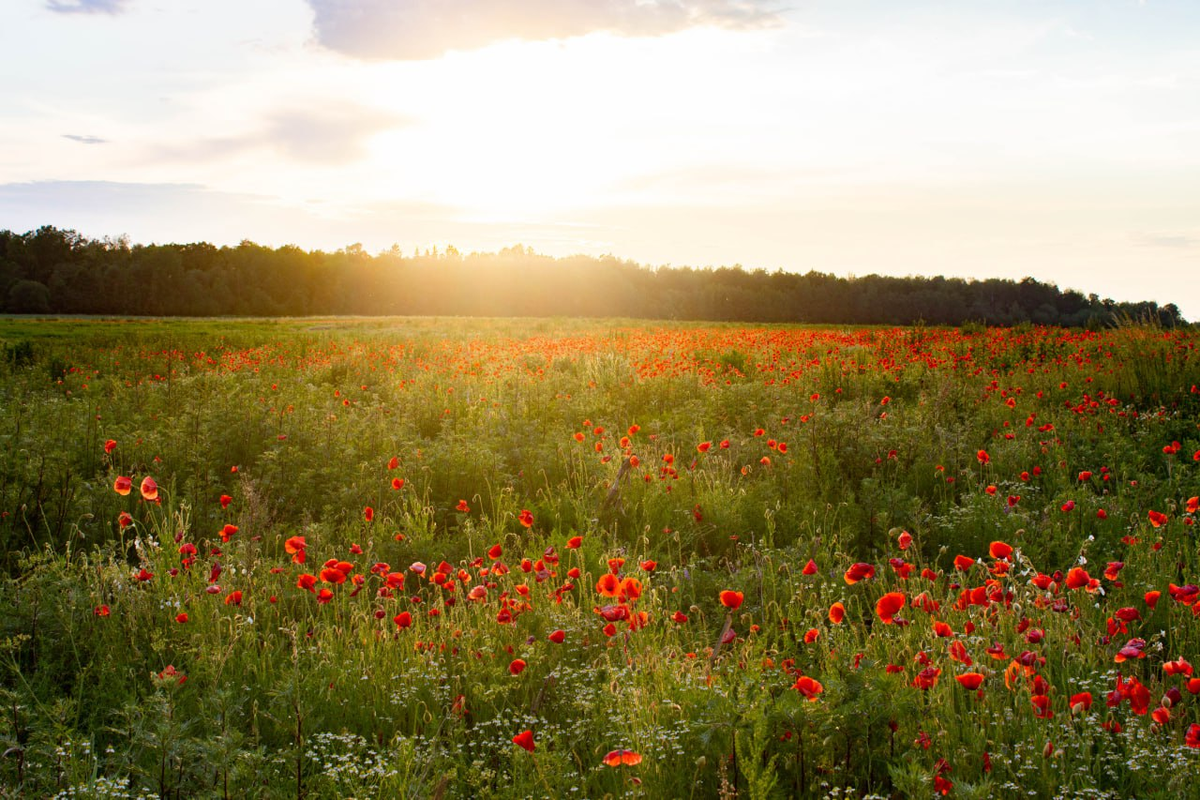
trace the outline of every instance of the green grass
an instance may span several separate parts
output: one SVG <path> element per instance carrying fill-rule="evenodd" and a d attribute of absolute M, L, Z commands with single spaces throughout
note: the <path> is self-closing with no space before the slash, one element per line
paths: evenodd
<path fill-rule="evenodd" d="M 0 320 L 0 399 L 0 536 L 5 541 L 0 639 L 0 796 L 643 797 L 932 796 L 939 767 L 957 797 L 1191 797 L 1198 751 L 1184 742 L 1200 715 L 1185 674 L 1166 675 L 1164 662 L 1200 659 L 1200 620 L 1168 587 L 1197 583 L 1200 563 L 1188 500 L 1200 494 L 1196 336 L 1138 328 L 1104 332 L 647 325 L 633 321 L 388 319 L 291 320 Z M 1148 686 L 1151 712 L 1172 689 L 1179 694 L 1163 721 L 1105 701 L 1120 675 Z M 931 601 L 886 626 L 874 612 L 877 599 L 891 591 Z M 1023 652 L 1048 693 L 1051 719 L 1034 715 L 1033 678 L 1005 672 Z M 602 597 L 597 581 L 613 570 L 642 584 L 638 597 Z M 1095 591 L 1065 588 L 1065 574 L 1079 565 L 1100 582 Z M 988 554 L 993 540 L 1018 548 L 1006 573 Z M 856 561 L 874 565 L 875 577 L 849 586 L 842 574 Z M 638 765 L 604 766 L 604 754 L 624 748 L 642 755 Z M 1144 639 L 1143 657 L 1115 664 L 1114 655 L 1132 638 Z M 794 687 L 802 674 L 824 687 L 811 702 Z M 159 501 L 143 501 L 137 488 L 146 475 L 158 482 Z M 985 675 L 979 694 L 954 680 L 968 670 Z M 303 536 L 307 561 L 295 564 L 284 543 Z M 959 602 L 965 590 L 990 586 L 987 604 Z M 942 671 L 927 691 L 913 685 L 926 665 Z M 723 589 L 744 593 L 736 612 L 720 606 Z M 1123 633 L 1112 619 L 1123 607 L 1138 611 Z M 307 572 L 330 602 L 296 585 Z M 537 746 L 527 753 L 512 738 L 529 729 Z M 128 497 L 112 490 L 117 475 L 134 480 Z M 1081 691 L 1094 697 L 1090 710 L 1067 705 Z M 353 565 L 321 580 L 326 560 Z M 834 601 L 847 609 L 842 625 L 827 618 Z M 404 588 L 388 590 L 389 573 L 404 574 Z M 1032 579 L 1061 573 L 1048 590 Z M 956 571 L 958 554 L 978 562 Z"/>

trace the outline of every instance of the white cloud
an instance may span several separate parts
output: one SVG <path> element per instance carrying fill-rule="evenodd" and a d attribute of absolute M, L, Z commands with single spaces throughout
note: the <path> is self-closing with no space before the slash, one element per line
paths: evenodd
<path fill-rule="evenodd" d="M 451 50 L 477 49 L 499 41 L 515 39 L 536 41 L 574 37 L 601 31 L 627 36 L 656 36 L 695 27 L 752 28 L 781 24 L 777 4 L 768 0 L 510 0 L 506 2 L 478 0 L 306 0 L 313 11 L 316 36 L 321 45 L 351 56 L 367 59 L 418 60 L 436 58 Z"/>
<path fill-rule="evenodd" d="M 129 0 L 50 0 L 45 5 L 48 10 L 58 13 L 74 14 L 79 13 L 92 14 L 90 13 L 118 14 L 126 10 Z"/>

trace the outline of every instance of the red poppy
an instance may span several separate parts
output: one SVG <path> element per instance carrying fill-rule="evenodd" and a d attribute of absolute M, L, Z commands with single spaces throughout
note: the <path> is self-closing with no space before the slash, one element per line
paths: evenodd
<path fill-rule="evenodd" d="M 552 642 L 558 644 L 562 644 L 565 639 L 565 631 L 558 629 L 549 634 L 548 639 Z"/>
<path fill-rule="evenodd" d="M 807 631 L 804 636 L 804 640 L 805 644 L 810 644 L 818 638 L 820 633 L 818 629 L 812 628 Z"/>
<path fill-rule="evenodd" d="M 642 757 L 640 754 L 630 750 L 619 749 L 610 752 L 606 754 L 603 760 L 603 764 L 610 767 L 627 766 L 635 766 L 641 763 Z"/>
<path fill-rule="evenodd" d="M 990 456 L 985 450 L 981 449 L 976 453 L 977 461 L 982 465 L 987 465 L 990 461 Z"/>
<path fill-rule="evenodd" d="M 984 679 L 984 675 L 977 672 L 970 672 L 955 676 L 957 680 L 961 686 L 969 691 L 973 691 L 978 690 Z"/>
<path fill-rule="evenodd" d="M 142 481 L 140 487 L 140 492 L 144 500 L 151 502 L 158 500 L 158 488 L 156 483 L 150 476 L 146 476 Z"/>
<path fill-rule="evenodd" d="M 582 536 L 576 536 L 572 537 L 567 541 L 566 546 L 567 549 L 579 549 L 582 544 Z"/>
<path fill-rule="evenodd" d="M 396 469 L 399 465 L 399 461 L 398 457 L 394 456 L 389 460 L 387 465 L 387 469 L 392 470 Z"/>
<path fill-rule="evenodd" d="M 1182 674 L 1190 677 L 1193 673 L 1193 668 L 1191 664 L 1181 657 L 1173 661 L 1168 661 L 1163 664 L 1163 670 L 1168 675 Z"/>
<path fill-rule="evenodd" d="M 919 672 L 914 678 L 912 685 L 916 688 L 923 690 L 927 690 L 936 686 L 941 670 L 933 666 L 929 666 Z"/>
<path fill-rule="evenodd" d="M 941 621 L 935 621 L 933 624 L 933 630 L 936 636 L 940 638 L 948 637 L 953 635 L 953 630 L 949 624 Z"/>
<path fill-rule="evenodd" d="M 845 609 L 843 604 L 839 601 L 832 604 L 828 613 L 828 618 L 831 623 L 836 624 L 840 624 L 843 622 L 845 615 Z"/>
<path fill-rule="evenodd" d="M 133 577 L 140 582 L 145 582 L 149 581 L 153 578 L 153 574 L 144 568 L 141 568 L 137 574 Z"/>
<path fill-rule="evenodd" d="M 327 588 L 322 588 L 318 594 L 317 600 L 319 604 L 327 604 L 331 602 L 333 598 L 333 592 Z"/>
<path fill-rule="evenodd" d="M 793 686 L 801 695 L 811 702 L 815 702 L 820 694 L 824 691 L 823 686 L 816 680 L 807 676 L 799 676 Z"/>
<path fill-rule="evenodd" d="M 1094 581 L 1086 571 L 1081 567 L 1073 567 L 1068 573 L 1065 586 L 1069 589 L 1087 588 L 1090 592 L 1098 585 L 1098 581 Z"/>
<path fill-rule="evenodd" d="M 237 526 L 230 524 L 225 524 L 220 532 L 220 534 L 222 541 L 227 543 L 229 541 L 233 534 L 237 533 L 239 529 Z"/>
<path fill-rule="evenodd" d="M 907 550 L 913 541 L 912 535 L 906 531 L 902 531 L 898 537 L 898 546 L 902 551 Z"/>
<path fill-rule="evenodd" d="M 1152 510 L 1148 511 L 1149 520 L 1153 527 L 1157 528 L 1167 523 L 1168 519 L 1166 514 Z"/>
<path fill-rule="evenodd" d="M 671 619 L 678 624 L 682 624 L 687 623 L 689 618 L 681 611 L 677 611 L 672 615 Z"/>
<path fill-rule="evenodd" d="M 653 560 L 643 560 L 639 565 L 642 570 L 646 572 L 654 572 L 657 567 L 657 563 Z"/>
<path fill-rule="evenodd" d="M 844 575 L 844 579 L 847 584 L 852 585 L 862 580 L 872 578 L 875 574 L 875 568 L 870 564 L 858 562 L 853 564 L 846 571 Z"/>
<path fill-rule="evenodd" d="M 527 509 L 523 509 L 518 516 L 518 520 L 521 525 L 526 528 L 531 528 L 534 523 L 534 518 L 531 512 Z"/>
<path fill-rule="evenodd" d="M 598 581 L 596 585 L 596 591 L 604 597 L 617 597 L 620 593 L 620 580 L 614 573 L 605 573 Z"/>
<path fill-rule="evenodd" d="M 123 476 L 118 476 L 115 480 L 113 486 L 114 491 L 123 496 L 129 495 L 132 489 L 132 481 L 129 477 Z"/>
<path fill-rule="evenodd" d="M 963 555 L 956 555 L 954 559 L 954 565 L 956 570 L 963 571 L 969 570 L 976 562 L 972 559 Z"/>
<path fill-rule="evenodd" d="M 509 672 L 515 676 L 520 674 L 526 668 L 527 664 L 523 659 L 517 658 L 512 661 L 509 666 Z"/>
<path fill-rule="evenodd" d="M 526 730 L 512 738 L 513 743 L 521 747 L 529 752 L 533 752 L 536 746 L 534 740 L 532 731 Z"/>
<path fill-rule="evenodd" d="M 989 554 L 992 558 L 997 559 L 1008 560 L 1013 552 L 1012 546 L 1000 541 L 993 541 L 989 547 Z"/>
<path fill-rule="evenodd" d="M 697 445 L 697 451 L 701 453 L 706 453 L 710 450 L 712 445 L 710 441 L 706 441 Z"/>
<path fill-rule="evenodd" d="M 344 583 L 347 577 L 346 573 L 335 567 L 328 567 L 321 570 L 320 575 L 322 582 L 338 585 Z"/>
<path fill-rule="evenodd" d="M 1093 701 L 1093 697 L 1090 692 L 1084 692 L 1073 695 L 1070 699 L 1068 705 L 1072 712 L 1076 714 L 1086 712 L 1091 708 Z"/>
<path fill-rule="evenodd" d="M 412 623 L 411 613 L 407 611 L 402 611 L 393 617 L 393 621 L 399 629 L 405 629 L 410 627 Z"/>
<path fill-rule="evenodd" d="M 802 570 L 802 574 L 807 576 L 815 574 L 818 570 L 817 566 L 814 560 L 810 559 L 806 564 Z"/>
<path fill-rule="evenodd" d="M 1200 723 L 1193 723 L 1188 729 L 1185 735 L 1185 745 L 1191 748 L 1200 748 Z"/>
<path fill-rule="evenodd" d="M 889 592 L 881 597 L 877 602 L 875 609 L 876 613 L 884 624 L 893 624 L 895 615 L 904 607 L 906 600 L 905 594 L 898 592 Z"/>
<path fill-rule="evenodd" d="M 241 605 L 243 597 L 243 592 L 240 590 L 234 590 L 227 595 L 224 602 L 227 605 Z"/>
<path fill-rule="evenodd" d="M 741 605 L 743 601 L 743 593 L 731 590 L 724 590 L 720 592 L 719 598 L 722 605 L 732 610 L 737 610 Z"/>
<path fill-rule="evenodd" d="M 93 611 L 94 615 L 98 617 L 106 617 L 110 616 L 110 611 L 109 606 L 105 605 L 101 605 L 94 608 Z"/>

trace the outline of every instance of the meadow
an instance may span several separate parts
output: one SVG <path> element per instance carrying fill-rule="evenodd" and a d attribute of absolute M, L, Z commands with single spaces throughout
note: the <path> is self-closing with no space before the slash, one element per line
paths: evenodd
<path fill-rule="evenodd" d="M 4 538 L 0 625 L 0 797 L 751 797 L 1199 797 L 1200 745 L 1200 556 L 1194 519 L 1200 515 L 1200 335 L 1136 324 L 1099 332 L 1053 328 L 825 328 L 590 321 L 385 318 L 209 321 L 0 319 L 0 538 Z"/>

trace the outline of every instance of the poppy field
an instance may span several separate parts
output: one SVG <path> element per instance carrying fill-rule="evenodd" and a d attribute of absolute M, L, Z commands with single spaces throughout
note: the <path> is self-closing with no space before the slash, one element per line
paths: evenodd
<path fill-rule="evenodd" d="M 0 320 L 0 535 L 5 541 L 0 627 L 0 797 L 807 797 L 1200 798 L 1200 547 L 1200 335 L 1136 324 L 1100 332 L 1062 329 L 745 327 L 616 321 L 327 318 L 280 321 Z"/>

